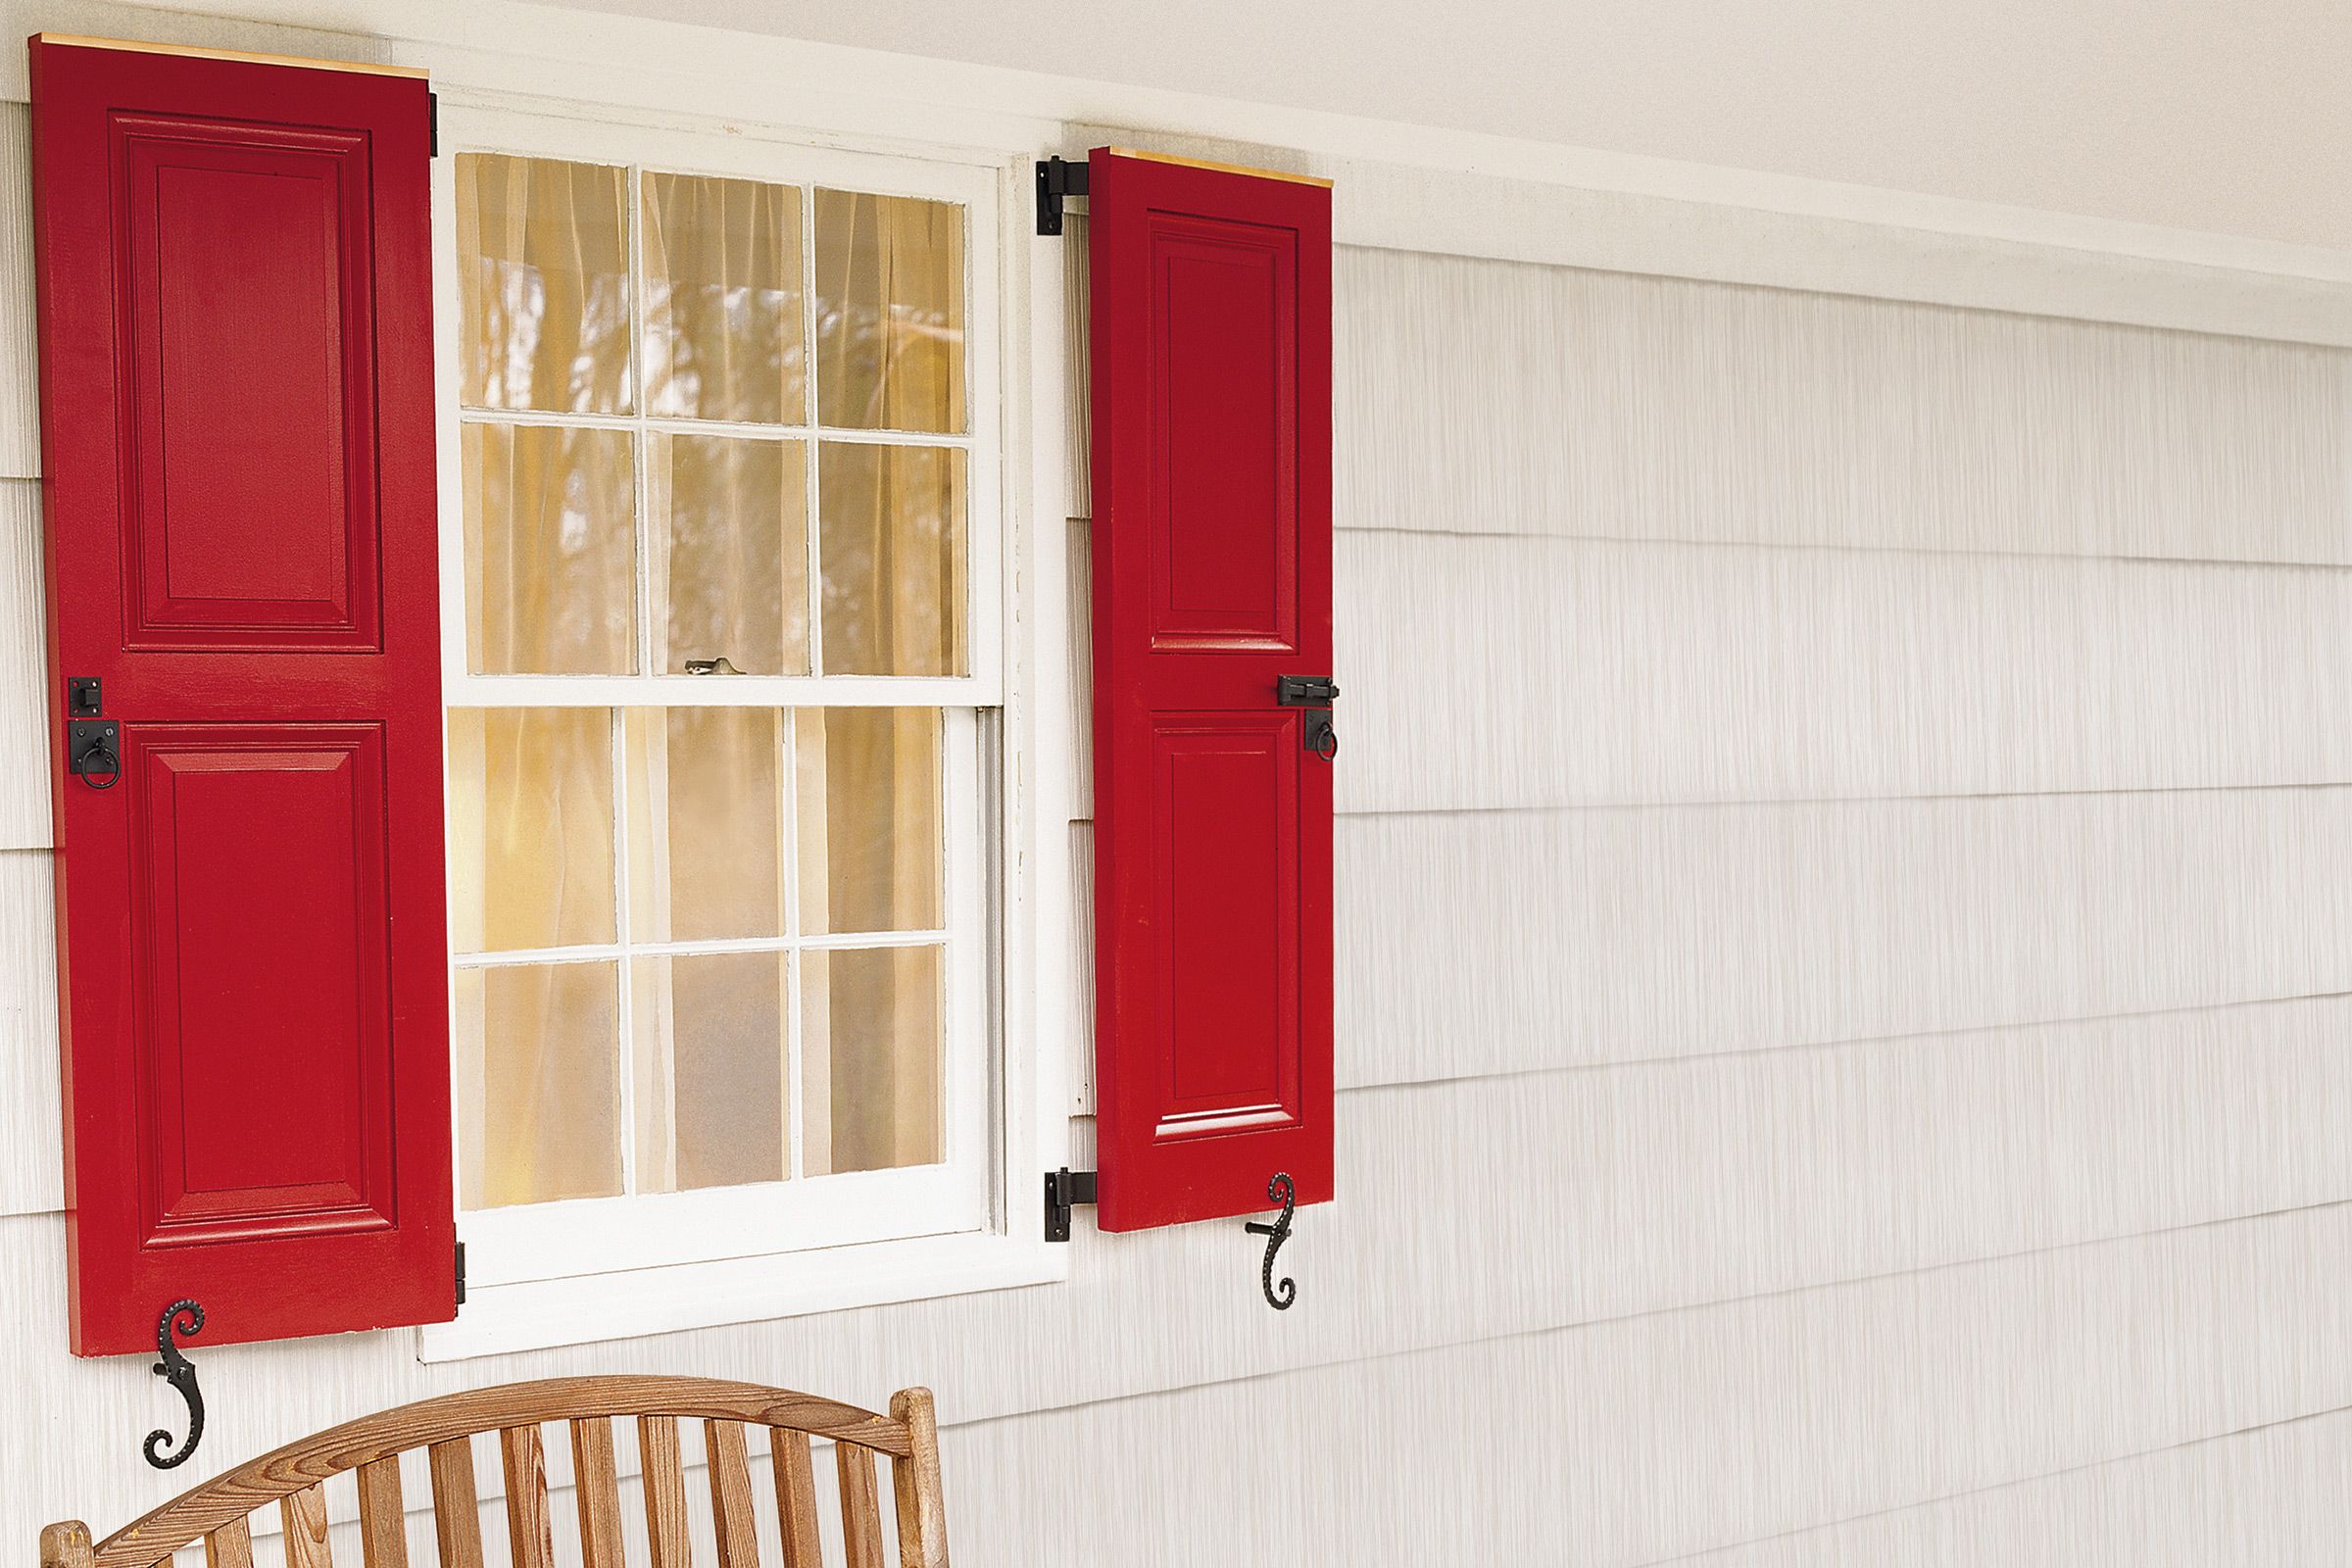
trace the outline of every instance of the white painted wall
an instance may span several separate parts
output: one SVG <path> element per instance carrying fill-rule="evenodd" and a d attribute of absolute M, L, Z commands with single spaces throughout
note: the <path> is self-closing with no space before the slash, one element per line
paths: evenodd
<path fill-rule="evenodd" d="M 2329 0 L 1188 0 L 1183 5 L 1073 4 L 1065 0 L 558 0 L 559 4 L 1151 87 L 1514 136 L 1585 148 L 2340 248 L 2352 247 L 2352 105 L 2341 84 L 2352 51 L 2352 9 Z"/>
<path fill-rule="evenodd" d="M 1068 1284 L 426 1367 L 402 1333 L 204 1352 L 214 1419 L 201 1464 L 222 1464 L 354 1413 L 463 1385 L 564 1372 L 692 1371 L 795 1385 L 869 1403 L 915 1380 L 939 1390 L 957 1561 L 1157 1565 L 1487 1560 L 1801 1565 L 2335 1563 L 2352 1529 L 2352 1345 L 2341 1325 L 2352 1227 L 2352 760 L 2341 737 L 2352 615 L 2352 286 L 2308 258 L 2085 227 L 2055 245 L 2037 218 L 1943 208 L 1930 228 L 1763 203 L 1457 174 L 1375 155 L 1377 128 L 1308 118 L 1287 148 L 1216 149 L 1338 173 L 1338 607 L 1345 727 L 1340 824 L 1340 1202 L 1299 1218 L 1298 1309 L 1276 1317 L 1255 1298 L 1255 1245 L 1232 1224 L 1077 1240 Z M 36 592 L 37 466 L 24 338 L 23 108 L 0 118 L 0 1095 L 16 1110 L 0 1162 L 0 1540 L 73 1513 L 108 1530 L 177 1486 L 136 1462 L 135 1438 L 176 1411 L 140 1357 L 80 1364 L 65 1354 Z M 255 0 L 256 10 L 384 32 L 387 44 L 11 0 L 9 21 L 432 61 L 447 92 L 522 79 L 527 16 L 483 5 L 465 48 L 419 41 L 459 13 L 419 2 Z M 1015 151 L 1107 139 L 1069 112 L 1095 89 L 954 76 L 927 110 L 893 109 L 882 64 L 806 78 L 824 104 Z M 535 65 L 542 86 L 694 74 L 719 112 L 808 63 L 739 39 L 701 69 L 690 37 L 587 20 L 557 50 L 634 49 L 632 70 Z M 1189 103 L 1189 128 L 1259 127 L 1250 109 Z M 1086 866 L 1082 755 L 1071 836 Z"/>

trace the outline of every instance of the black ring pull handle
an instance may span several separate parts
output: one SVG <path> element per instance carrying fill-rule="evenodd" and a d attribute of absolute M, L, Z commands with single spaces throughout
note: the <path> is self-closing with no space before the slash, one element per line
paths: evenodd
<path fill-rule="evenodd" d="M 90 788 L 101 790 L 112 788 L 121 779 L 120 727 L 116 720 L 93 718 L 78 718 L 70 721 L 68 728 L 68 771 L 80 778 Z"/>
<path fill-rule="evenodd" d="M 1268 1237 L 1261 1273 L 1261 1288 L 1269 1305 L 1277 1310 L 1288 1310 L 1295 1302 L 1298 1294 L 1295 1281 L 1287 1276 L 1280 1281 L 1279 1293 L 1274 1278 L 1275 1255 L 1291 1235 L 1296 1202 L 1296 1187 L 1293 1179 L 1287 1172 L 1277 1172 L 1267 1183 L 1268 1200 L 1281 1203 L 1280 1218 L 1272 1223 L 1250 1221 L 1244 1226 L 1248 1233 Z"/>
<path fill-rule="evenodd" d="M 157 1343 L 160 1359 L 152 1368 L 153 1374 L 166 1378 L 187 1402 L 190 1428 L 183 1444 L 173 1452 L 163 1451 L 172 1441 L 170 1431 L 161 1428 L 148 1434 L 142 1448 L 147 1462 L 157 1469 L 170 1469 L 188 1461 L 201 1441 L 205 1424 L 205 1410 L 195 1369 L 174 1344 L 174 1334 L 193 1337 L 201 1333 L 205 1322 L 204 1308 L 194 1299 L 183 1298 L 167 1307 L 157 1325 Z"/>

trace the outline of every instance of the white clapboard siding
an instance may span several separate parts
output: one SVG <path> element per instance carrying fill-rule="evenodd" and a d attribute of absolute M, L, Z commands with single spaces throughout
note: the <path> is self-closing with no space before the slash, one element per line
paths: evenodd
<path fill-rule="evenodd" d="M 7 1106 L 7 1134 L 0 1137 L 0 1215 L 56 1210 L 63 1202 L 57 992 L 51 857 L 40 851 L 0 851 L 0 1106 Z M 0 1252 L 0 1275 L 7 1275 L 16 1265 Z M 0 1298 L 19 1285 L 0 1279 Z"/>
<path fill-rule="evenodd" d="M 29 109 L 24 104 L 0 102 L 0 480 L 39 475 L 38 391 L 30 183 Z"/>
<path fill-rule="evenodd" d="M 2336 1411 L 1842 1523 L 1678 1560 L 1682 1568 L 1987 1568 L 1991 1565 L 2067 1565 L 2071 1568 L 2341 1568 L 2352 1530 L 2352 1412 Z"/>
<path fill-rule="evenodd" d="M 1335 782 L 1341 810 L 1418 810 L 1930 795 L 2005 794 L 2352 782 L 2352 570 L 2305 567 L 1373 533 L 1342 533 L 1336 549 L 1336 637 L 1344 746 Z"/>
<path fill-rule="evenodd" d="M 1675 540 L 2337 563 L 2352 562 L 2352 352 L 1721 284 L 1386 251 L 1342 249 L 1335 278 L 1335 511 L 1341 526 Z"/>
<path fill-rule="evenodd" d="M 1342 1083 L 1381 1083 L 2101 1015 L 2352 990 L 2352 788 L 1341 817 L 1337 833 L 1338 1054 Z"/>
<path fill-rule="evenodd" d="M 1281 1264 L 1301 1288 L 1296 1308 L 1276 1316 L 1258 1298 L 1259 1245 L 1236 1221 L 1107 1239 L 1081 1220 L 1082 1264 L 1069 1284 L 439 1366 L 419 1366 L 398 1334 L 215 1351 L 219 1377 L 249 1392 L 218 1406 L 218 1453 L 251 1453 L 352 1414 L 467 1383 L 559 1373 L 680 1370 L 753 1378 L 865 1398 L 917 1379 L 947 1391 L 964 1418 L 1087 1403 L 1562 1326 L 1683 1312 L 1837 1282 L 1929 1270 L 2324 1203 L 2352 1187 L 2352 1146 L 2333 1133 L 2352 1119 L 2352 1001 L 2328 1001 L 1998 1035 L 1962 1036 L 1355 1093 L 1340 1098 L 1340 1202 L 1302 1210 Z M 68 1431 L 0 1427 L 0 1482 L 70 1509 L 75 1479 L 105 1468 L 113 1444 L 159 1401 L 139 1358 L 74 1364 L 62 1355 L 62 1221 L 49 1215 L 0 1221 L 0 1299 L 22 1330 L 0 1341 L 0 1384 L 83 1413 Z M 1052 1347 L 1052 1353 L 1006 1355 L 1004 1346 Z"/>
<path fill-rule="evenodd" d="M 1304 1563 L 1570 1562 L 1603 1568 L 1642 1564 L 2335 1409 L 2352 1399 L 2352 1338 L 2341 1331 L 2340 1280 L 2352 1264 L 2352 1207 L 2337 1207 L 1461 1347 L 950 1431 L 943 1443 L 953 1539 L 976 1562 L 1121 1563 L 1123 1568 Z"/>
<path fill-rule="evenodd" d="M 47 698 L 48 659 L 45 644 L 45 599 L 42 581 L 42 513 L 37 480 L 0 478 L 0 852 L 47 848 L 51 843 L 50 761 Z"/>

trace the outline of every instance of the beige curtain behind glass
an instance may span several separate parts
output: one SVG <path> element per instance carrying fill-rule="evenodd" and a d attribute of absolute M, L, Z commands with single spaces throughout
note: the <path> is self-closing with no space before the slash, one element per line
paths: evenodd
<path fill-rule="evenodd" d="M 657 172 L 645 175 L 641 213 L 646 303 L 646 378 L 648 411 L 658 415 L 757 423 L 801 423 L 806 416 L 800 189 L 753 181 Z"/>
<path fill-rule="evenodd" d="M 462 400 L 469 407 L 608 414 L 631 412 L 627 245 L 623 204 L 625 172 L 616 168 L 499 155 L 465 154 L 458 161 L 458 244 L 462 259 Z"/>
<path fill-rule="evenodd" d="M 933 709 L 801 710 L 796 727 L 802 814 L 800 878 L 804 929 L 818 934 L 936 929 L 945 922 L 940 710 Z M 856 950 L 813 956 L 804 971 L 805 1160 L 809 1171 L 858 1170 L 933 1162 L 940 1154 L 944 1011 L 939 949 Z"/>

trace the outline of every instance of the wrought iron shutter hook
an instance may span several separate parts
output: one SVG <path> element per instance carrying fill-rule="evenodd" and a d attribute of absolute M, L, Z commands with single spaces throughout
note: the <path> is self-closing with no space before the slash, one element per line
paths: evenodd
<path fill-rule="evenodd" d="M 1298 1298 L 1295 1281 L 1287 1276 L 1280 1281 L 1279 1294 L 1274 1279 L 1275 1254 L 1291 1235 L 1296 1202 L 1296 1185 L 1288 1172 L 1277 1172 L 1267 1183 L 1268 1200 L 1280 1202 L 1282 1210 L 1279 1219 L 1271 1223 L 1250 1221 L 1245 1225 L 1246 1232 L 1268 1237 L 1261 1274 L 1261 1287 L 1268 1304 L 1276 1310 L 1288 1310 Z"/>
<path fill-rule="evenodd" d="M 167 1307 L 157 1325 L 157 1343 L 160 1359 L 152 1368 L 153 1374 L 166 1378 L 188 1404 L 190 1427 L 183 1445 L 172 1453 L 162 1451 L 172 1441 L 168 1429 L 153 1430 L 146 1438 L 142 1448 L 147 1462 L 157 1469 L 170 1469 L 184 1463 L 194 1452 L 204 1432 L 205 1410 L 195 1369 L 174 1344 L 175 1332 L 192 1338 L 201 1333 L 205 1322 L 204 1308 L 194 1299 L 183 1298 Z M 188 1319 L 184 1328 L 178 1325 L 182 1317 Z"/>

